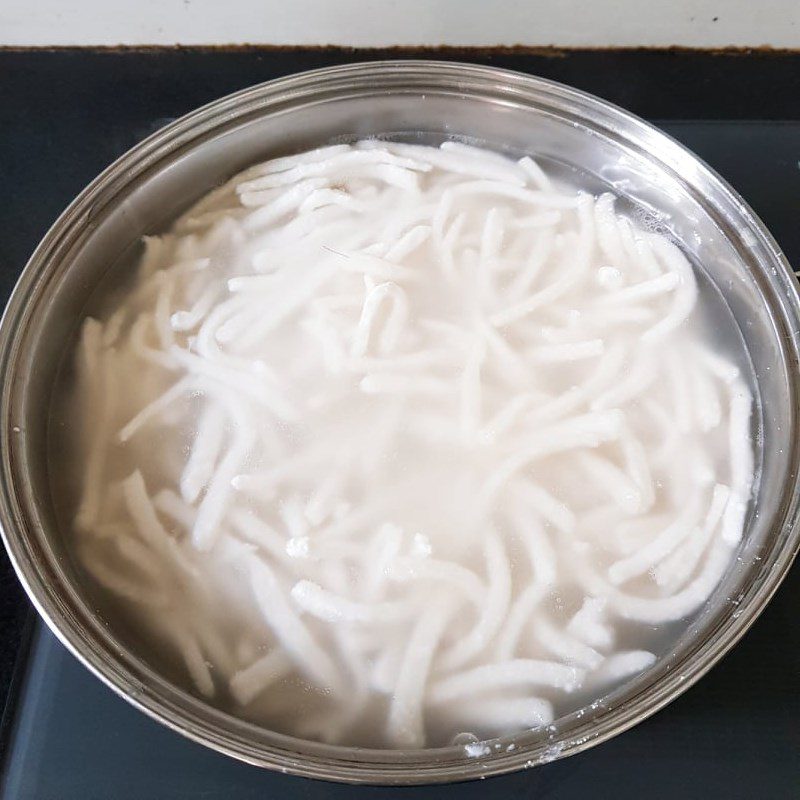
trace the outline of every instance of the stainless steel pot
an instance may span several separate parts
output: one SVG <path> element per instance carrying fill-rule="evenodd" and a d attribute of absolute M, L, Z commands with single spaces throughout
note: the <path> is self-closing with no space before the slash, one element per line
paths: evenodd
<path fill-rule="evenodd" d="M 0 326 L 0 516 L 4 541 L 27 592 L 50 628 L 89 669 L 134 705 L 182 734 L 242 760 L 296 774 L 343 781 L 405 784 L 466 779 L 514 770 L 578 752 L 619 733 L 660 709 L 703 675 L 747 630 L 778 586 L 798 548 L 798 477 L 800 470 L 798 423 L 798 341 L 800 302 L 791 270 L 772 237 L 742 199 L 715 173 L 684 148 L 650 125 L 600 100 L 558 84 L 502 70 L 460 64 L 405 61 L 336 67 L 270 82 L 224 98 L 173 123 L 128 152 L 85 189 L 49 231 L 24 270 Z M 120 284 L 140 236 L 162 230 L 193 201 L 237 171 L 258 160 L 331 142 L 375 135 L 429 142 L 459 135 L 511 154 L 534 152 L 551 170 L 573 173 L 595 190 L 608 185 L 666 227 L 717 287 L 737 321 L 757 377 L 760 474 L 755 501 L 738 559 L 671 652 L 640 678 L 605 697 L 595 709 L 563 718 L 551 729 L 512 736 L 485 757 L 467 758 L 462 747 L 403 752 L 334 747 L 294 739 L 256 727 L 207 705 L 157 674 L 94 606 L 71 557 L 69 531 L 58 526 L 51 491 L 48 427 L 57 369 L 71 349 L 81 316 L 97 287 Z"/>

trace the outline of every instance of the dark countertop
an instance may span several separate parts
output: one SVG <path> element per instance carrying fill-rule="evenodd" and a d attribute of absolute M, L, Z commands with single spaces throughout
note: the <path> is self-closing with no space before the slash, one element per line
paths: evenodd
<path fill-rule="evenodd" d="M 4 303 L 22 267 L 41 236 L 77 192 L 116 157 L 166 122 L 216 98 L 249 85 L 297 71 L 344 62 L 415 55 L 486 63 L 541 75 L 595 93 L 653 121 L 670 120 L 672 133 L 679 136 L 681 120 L 742 121 L 735 134 L 743 137 L 766 121 L 800 121 L 800 53 L 717 54 L 683 51 L 415 51 L 366 51 L 335 49 L 174 49 L 130 50 L 0 50 L 0 180 L 5 191 L 0 212 L 0 298 Z M 722 153 L 716 159 L 712 126 L 706 126 L 703 156 L 739 189 L 757 212 L 771 206 L 770 225 L 790 260 L 800 266 L 800 203 L 793 193 L 776 210 L 773 183 Z M 3 551 L 0 555 L 0 709 L 5 701 L 30 608 Z M 775 169 L 798 170 L 800 135 L 796 155 L 782 159 Z"/>

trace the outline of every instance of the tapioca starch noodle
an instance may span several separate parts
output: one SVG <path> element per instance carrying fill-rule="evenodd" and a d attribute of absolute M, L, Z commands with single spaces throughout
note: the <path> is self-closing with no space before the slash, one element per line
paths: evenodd
<path fill-rule="evenodd" d="M 694 271 L 677 245 L 617 212 L 612 194 L 593 196 L 553 180 L 529 157 L 518 161 L 452 141 L 436 147 L 367 141 L 323 148 L 254 166 L 203 199 L 161 236 L 147 237 L 134 287 L 104 317 L 84 320 L 77 360 L 81 479 L 74 534 L 81 562 L 180 681 L 210 702 L 273 730 L 334 744 L 416 748 L 483 739 L 545 725 L 653 665 L 652 630 L 683 619 L 702 606 L 726 570 L 742 534 L 753 478 L 750 391 L 737 366 L 716 351 L 702 329 Z"/>

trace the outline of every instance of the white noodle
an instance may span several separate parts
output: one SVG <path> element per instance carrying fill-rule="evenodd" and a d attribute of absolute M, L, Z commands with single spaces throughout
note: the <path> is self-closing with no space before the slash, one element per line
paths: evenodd
<path fill-rule="evenodd" d="M 619 269 L 624 269 L 628 262 L 622 242 L 614 209 L 614 198 L 611 194 L 605 193 L 599 197 L 595 204 L 595 221 L 598 243 L 602 253 L 611 265 Z"/>
<path fill-rule="evenodd" d="M 158 623 L 167 633 L 176 646 L 182 657 L 187 670 L 198 692 L 206 697 L 212 697 L 215 693 L 214 681 L 203 653 L 196 639 L 176 621 L 163 618 Z"/>
<path fill-rule="evenodd" d="M 609 579 L 615 584 L 620 584 L 646 572 L 661 560 L 667 556 L 692 533 L 699 516 L 699 498 L 696 492 L 685 499 L 685 506 L 673 522 L 662 531 L 649 543 L 641 547 L 631 556 L 613 563 L 608 570 Z"/>
<path fill-rule="evenodd" d="M 485 738 L 543 725 L 653 666 L 660 652 L 643 629 L 684 620 L 714 594 L 747 527 L 757 464 L 752 443 L 760 422 L 746 376 L 704 336 L 695 271 L 677 245 L 635 223 L 609 193 L 594 198 L 546 174 L 530 155 L 516 161 L 461 141 L 436 147 L 371 140 L 283 156 L 235 176 L 189 209 L 164 236 L 146 238 L 136 283 L 125 301 L 83 324 L 76 361 L 78 557 L 91 575 L 183 672 L 187 685 L 222 708 L 284 733 L 337 744 L 411 748 L 446 744 L 464 730 Z M 486 754 L 479 741 L 469 753 Z"/>
<path fill-rule="evenodd" d="M 379 337 L 379 347 L 381 352 L 390 352 L 397 344 L 408 315 L 408 302 L 404 291 L 396 283 L 386 282 L 376 286 L 368 292 L 363 305 L 359 321 L 351 348 L 351 358 L 360 358 L 367 353 L 381 306 L 390 303 L 390 309 Z"/>
<path fill-rule="evenodd" d="M 388 569 L 388 574 L 392 581 L 405 582 L 416 580 L 421 580 L 444 586 L 451 586 L 457 590 L 471 603 L 481 606 L 486 600 L 486 588 L 480 578 L 472 571 L 458 564 L 429 558 L 423 560 L 406 558 L 394 558 Z"/>
<path fill-rule="evenodd" d="M 103 587 L 121 599 L 152 609 L 161 615 L 169 606 L 169 600 L 161 591 L 153 591 L 151 586 L 144 585 L 135 579 L 119 573 L 101 560 L 96 552 L 83 549 L 81 559 L 95 581 Z"/>
<path fill-rule="evenodd" d="M 388 719 L 388 736 L 395 746 L 408 748 L 423 747 L 425 743 L 423 715 L 423 698 L 431 663 L 451 612 L 451 604 L 441 595 L 433 594 L 432 607 L 423 613 L 410 636 L 399 670 L 392 698 Z"/>
<path fill-rule="evenodd" d="M 574 530 L 576 523 L 574 512 L 562 502 L 541 486 L 530 481 L 522 479 L 515 482 L 513 486 L 514 494 L 520 499 L 521 504 L 563 533 L 569 534 Z"/>
<path fill-rule="evenodd" d="M 548 176 L 534 160 L 527 155 L 517 162 L 522 169 L 538 189 L 549 192 L 552 188 L 552 184 Z"/>
<path fill-rule="evenodd" d="M 441 661 L 443 668 L 451 670 L 466 664 L 484 649 L 501 625 L 509 605 L 511 593 L 511 580 L 510 565 L 502 544 L 496 535 L 490 535 L 486 540 L 484 547 L 484 556 L 487 567 L 487 589 L 483 603 L 483 609 L 477 624 L 450 649 L 443 654 Z"/>
<path fill-rule="evenodd" d="M 91 399 L 87 404 L 84 424 L 89 437 L 89 442 L 83 477 L 83 489 L 75 521 L 78 528 L 88 530 L 96 525 L 100 512 L 102 479 L 107 457 L 107 450 L 104 444 L 108 439 L 118 397 L 118 386 L 114 372 L 115 363 L 111 353 L 101 351 L 101 326 L 89 317 L 85 322 L 82 334 L 81 351 L 85 380 Z"/>
<path fill-rule="evenodd" d="M 261 558 L 251 558 L 249 562 L 250 581 L 255 598 L 266 622 L 288 655 L 301 671 L 322 687 L 335 690 L 341 683 L 339 672 L 330 657 L 315 640 L 300 618 L 290 605 L 285 590 L 281 588 L 273 572 Z"/>
<path fill-rule="evenodd" d="M 364 550 L 364 568 L 361 580 L 361 597 L 367 602 L 383 599 L 387 583 L 391 571 L 396 564 L 403 542 L 403 530 L 396 525 L 386 522 L 380 526 L 370 542 Z"/>
<path fill-rule="evenodd" d="M 579 448 L 592 448 L 618 437 L 622 423 L 622 416 L 614 411 L 597 413 L 573 418 L 531 435 L 521 442 L 512 456 L 500 463 L 481 491 L 480 500 L 487 504 L 494 500 L 497 494 L 511 477 L 532 462 L 543 459 L 554 454 Z"/>
<path fill-rule="evenodd" d="M 327 146 L 289 156 L 275 158 L 265 163 L 252 168 L 248 172 L 255 176 L 271 174 L 284 171 L 302 164 L 321 162 L 332 157 L 346 153 L 350 150 L 350 146 L 345 144 Z M 237 182 L 241 181 L 241 176 Z"/>
<path fill-rule="evenodd" d="M 137 470 L 122 482 L 123 496 L 130 516 L 141 539 L 146 542 L 157 552 L 163 551 L 170 536 L 163 527 L 158 518 L 149 497 L 142 474 Z"/>
<path fill-rule="evenodd" d="M 471 158 L 465 158 L 462 151 L 460 155 L 457 148 L 454 153 L 447 142 L 441 149 L 437 149 L 415 145 L 408 145 L 395 143 L 373 142 L 367 142 L 368 145 L 381 147 L 386 146 L 391 152 L 417 160 L 426 162 L 432 166 L 445 171 L 477 178 L 483 178 L 491 180 L 504 181 L 520 186 L 524 185 L 524 176 L 510 164 L 506 161 L 501 159 L 492 160 Z"/>
<path fill-rule="evenodd" d="M 691 371 L 693 405 L 701 431 L 706 432 L 716 428 L 722 420 L 722 409 L 718 394 L 712 380 L 705 370 L 695 366 Z"/>
<path fill-rule="evenodd" d="M 656 492 L 648 457 L 645 447 L 634 435 L 626 431 L 620 439 L 621 446 L 627 474 L 635 485 L 638 491 L 638 504 L 636 511 L 640 513 L 646 513 L 652 508 L 656 498 Z"/>
<path fill-rule="evenodd" d="M 614 383 L 592 400 L 591 405 L 592 409 L 606 409 L 620 406 L 637 398 L 652 384 L 656 377 L 656 370 L 649 357 L 645 356 L 636 360 L 619 381 Z"/>
<path fill-rule="evenodd" d="M 196 516 L 195 509 L 187 503 L 175 492 L 169 489 L 163 489 L 153 497 L 153 504 L 156 509 L 184 528 L 185 531 L 189 531 L 193 528 Z"/>
<path fill-rule="evenodd" d="M 638 302 L 650 299 L 672 291 L 677 287 L 680 281 L 680 276 L 672 271 L 640 283 L 620 289 L 601 298 L 600 302 L 609 305 L 618 305 Z"/>
<path fill-rule="evenodd" d="M 555 628 L 548 620 L 543 618 L 537 621 L 534 627 L 536 637 L 549 653 L 570 664 L 590 670 L 596 670 L 604 660 L 603 655 L 588 645 Z"/>
<path fill-rule="evenodd" d="M 577 463 L 585 472 L 588 478 L 599 488 L 606 492 L 625 514 L 632 515 L 643 511 L 645 505 L 640 487 L 621 469 L 609 460 L 591 452 L 586 451 L 578 454 Z"/>
<path fill-rule="evenodd" d="M 174 402 L 193 389 L 193 381 L 189 378 L 183 378 L 145 407 L 121 429 L 117 435 L 120 442 L 125 443 L 154 417 L 158 417 Z"/>
<path fill-rule="evenodd" d="M 428 171 L 432 166 L 416 160 L 394 156 L 387 152 L 378 150 L 368 151 L 356 151 L 348 149 L 318 161 L 305 161 L 287 169 L 267 172 L 262 176 L 242 183 L 236 188 L 239 194 L 286 186 L 316 177 L 332 177 L 345 172 L 349 175 L 358 175 L 365 167 L 370 168 L 374 165 L 383 166 L 393 166 L 407 170 Z"/>
<path fill-rule="evenodd" d="M 692 537 L 655 568 L 654 577 L 658 584 L 664 586 L 673 592 L 685 582 L 693 572 L 706 549 L 716 529 L 729 502 L 730 494 L 729 488 L 722 484 L 717 484 L 714 488 L 711 502 L 706 517 L 700 530 L 693 533 Z"/>
<path fill-rule="evenodd" d="M 147 546 L 138 540 L 123 534 L 115 537 L 116 546 L 122 556 L 131 564 L 135 566 L 148 578 L 155 584 L 163 580 L 162 567 L 157 558 Z"/>
<path fill-rule="evenodd" d="M 594 244 L 594 230 L 591 219 L 589 201 L 582 197 L 577 209 L 581 223 L 574 252 L 569 252 L 570 268 L 559 270 L 562 275 L 548 286 L 524 300 L 490 317 L 490 321 L 497 326 L 507 325 L 526 317 L 543 307 L 554 302 L 564 296 L 579 283 L 588 268 Z"/>
<path fill-rule="evenodd" d="M 417 610 L 413 605 L 406 602 L 389 602 L 365 604 L 356 602 L 337 596 L 311 581 L 300 581 L 292 587 L 291 596 L 297 605 L 310 614 L 328 622 L 351 622 L 369 624 L 384 624 L 413 617 Z"/>
<path fill-rule="evenodd" d="M 546 700 L 534 697 L 516 697 L 488 700 L 478 699 L 465 704 L 457 704 L 447 710 L 446 715 L 461 723 L 492 731 L 506 731 L 512 729 L 532 729 L 551 723 L 554 717 L 552 704 Z"/>
<path fill-rule="evenodd" d="M 644 333 L 642 338 L 646 341 L 658 341 L 682 324 L 690 314 L 695 304 L 697 296 L 697 286 L 691 266 L 685 257 L 677 247 L 662 237 L 652 236 L 649 241 L 654 251 L 666 268 L 679 277 L 679 284 L 669 313 L 659 322 Z"/>
<path fill-rule="evenodd" d="M 286 539 L 271 527 L 257 517 L 252 512 L 239 508 L 234 508 L 230 511 L 229 518 L 232 526 L 243 539 L 257 546 L 277 560 L 283 560 L 287 557 L 286 546 Z"/>
<path fill-rule="evenodd" d="M 397 263 L 401 261 L 423 244 L 429 237 L 431 233 L 431 227 L 428 225 L 419 225 L 412 228 L 389 249 L 385 256 L 385 260 Z"/>
<path fill-rule="evenodd" d="M 276 649 L 254 662 L 249 666 L 233 675 L 230 681 L 230 690 L 237 703 L 241 705 L 247 705 L 272 685 L 291 672 L 292 668 L 292 661 L 281 651 Z"/>
<path fill-rule="evenodd" d="M 105 348 L 113 347 L 117 342 L 120 336 L 122 328 L 125 323 L 127 316 L 127 309 L 122 307 L 115 311 L 106 323 L 102 335 L 102 346 Z M 88 324 L 94 323 L 98 325 L 97 321 L 89 317 L 84 324 L 84 328 Z"/>
<path fill-rule="evenodd" d="M 593 674 L 591 680 L 593 684 L 600 685 L 615 682 L 644 671 L 654 664 L 657 659 L 653 653 L 645 651 L 630 651 L 617 653 L 608 657 Z"/>
<path fill-rule="evenodd" d="M 474 668 L 468 671 L 454 674 L 433 684 L 429 692 L 429 701 L 433 703 L 446 703 L 463 700 L 465 696 L 483 693 L 502 688 L 525 686 L 537 686 L 558 688 L 568 692 L 573 691 L 582 677 L 582 671 L 559 662 L 519 659 Z"/>
<path fill-rule="evenodd" d="M 231 483 L 234 477 L 240 470 L 251 445 L 245 433 L 249 420 L 241 405 L 235 398 L 226 397 L 224 402 L 228 405 L 228 410 L 234 422 L 234 428 L 237 432 L 233 442 L 221 460 L 213 477 L 210 481 L 203 497 L 199 504 L 192 534 L 193 543 L 200 550 L 210 550 L 220 533 L 220 525 L 233 489 Z"/>
<path fill-rule="evenodd" d="M 195 328 L 212 308 L 215 301 L 219 295 L 219 289 L 215 286 L 209 286 L 190 309 L 173 313 L 170 318 L 170 323 L 174 331 L 187 331 Z"/>
<path fill-rule="evenodd" d="M 196 437 L 188 460 L 180 480 L 181 494 L 188 504 L 194 502 L 211 478 L 220 452 L 222 448 L 225 429 L 225 418 L 219 407 L 209 405 L 200 421 Z"/>
<path fill-rule="evenodd" d="M 534 363 L 553 363 L 566 362 L 596 357 L 604 353 L 604 343 L 600 338 L 587 341 L 552 345 L 544 345 L 532 348 L 528 355 Z"/>
<path fill-rule="evenodd" d="M 614 635 L 611 629 L 604 621 L 605 615 L 606 601 L 596 597 L 587 597 L 579 611 L 572 617 L 567 626 L 566 631 L 592 647 L 606 649 L 613 646 Z"/>
<path fill-rule="evenodd" d="M 730 545 L 736 545 L 741 538 L 751 490 L 754 466 L 752 449 L 749 445 L 750 439 L 750 419 L 752 408 L 752 396 L 749 390 L 741 380 L 735 379 L 730 386 L 729 427 L 729 448 L 731 468 L 731 486 L 732 494 L 725 511 L 723 519 L 722 538 Z"/>
<path fill-rule="evenodd" d="M 514 280 L 509 289 L 509 294 L 516 298 L 525 293 L 532 287 L 551 254 L 555 240 L 555 231 L 552 227 L 543 229 L 541 234 L 537 236 L 532 246 L 525 266 Z"/>

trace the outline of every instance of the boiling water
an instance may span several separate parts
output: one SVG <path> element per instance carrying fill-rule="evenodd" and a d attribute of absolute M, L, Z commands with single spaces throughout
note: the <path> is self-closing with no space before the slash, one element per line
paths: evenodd
<path fill-rule="evenodd" d="M 78 435 L 60 442 L 61 456 L 81 463 L 78 485 L 67 489 L 71 534 L 82 565 L 118 608 L 132 637 L 171 675 L 222 708 L 275 730 L 333 743 L 393 747 L 439 746 L 466 732 L 482 738 L 545 725 L 653 665 L 712 592 L 739 542 L 752 483 L 751 396 L 732 344 L 740 339 L 721 299 L 669 241 L 616 212 L 610 194 L 596 198 L 549 178 L 529 158 L 517 163 L 461 144 L 429 148 L 367 142 L 281 159 L 249 170 L 186 213 L 166 236 L 148 240 L 135 286 L 83 326 L 71 402 L 60 415 L 83 419 Z"/>

